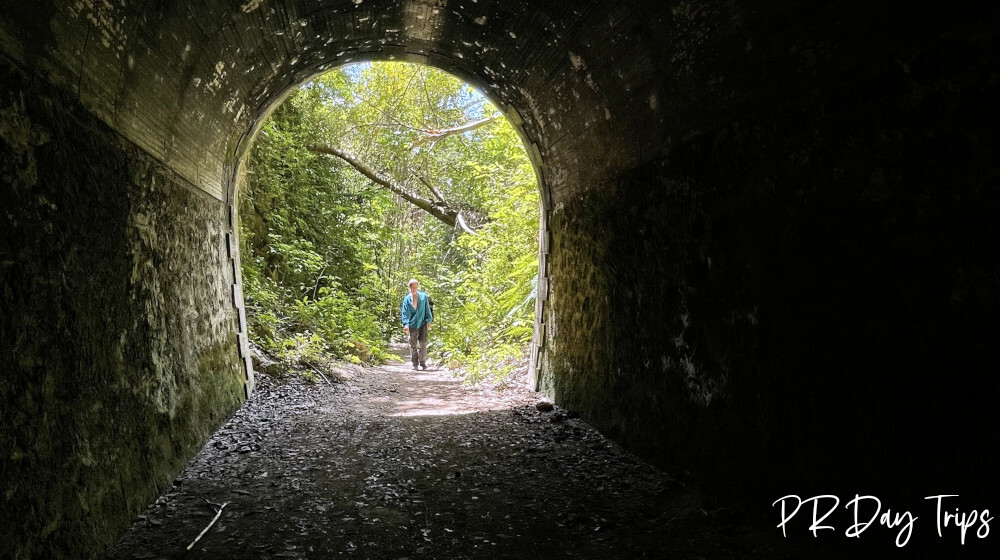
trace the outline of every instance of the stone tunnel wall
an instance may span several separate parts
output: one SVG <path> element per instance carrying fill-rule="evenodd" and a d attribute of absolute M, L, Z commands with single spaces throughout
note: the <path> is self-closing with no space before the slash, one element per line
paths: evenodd
<path fill-rule="evenodd" d="M 922 496 L 943 492 L 964 493 L 982 508 L 996 501 L 988 492 L 998 467 L 1000 328 L 1000 248 L 995 242 L 1000 205 L 998 143 L 1000 46 L 995 15 L 977 21 L 893 25 L 889 19 L 856 25 L 865 41 L 853 45 L 841 36 L 836 54 L 813 53 L 809 66 L 791 68 L 796 41 L 822 43 L 823 30 L 802 27 L 781 37 L 781 51 L 761 55 L 750 75 L 765 68 L 756 90 L 732 109 L 679 117 L 678 138 L 661 159 L 646 163 L 609 184 L 557 205 L 550 217 L 550 306 L 542 385 L 560 404 L 575 410 L 650 459 L 722 497 L 739 499 L 759 514 L 768 512 L 772 501 L 786 494 L 861 493 L 902 497 L 919 507 Z"/>
<path fill-rule="evenodd" d="M 0 556 L 18 558 L 85 558 L 111 544 L 136 513 L 152 502 L 208 437 L 242 402 L 244 375 L 239 359 L 225 240 L 227 206 L 190 186 L 78 106 L 75 100 L 0 61 L 0 399 L 3 424 L 0 441 Z"/>

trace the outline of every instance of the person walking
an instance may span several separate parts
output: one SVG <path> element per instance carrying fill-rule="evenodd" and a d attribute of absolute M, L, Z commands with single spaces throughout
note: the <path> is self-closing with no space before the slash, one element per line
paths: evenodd
<path fill-rule="evenodd" d="M 433 311 L 426 293 L 419 290 L 419 282 L 415 279 L 410 279 L 408 283 L 410 293 L 404 297 L 401 306 L 401 317 L 404 330 L 407 334 L 410 347 L 411 362 L 414 370 L 421 369 L 426 370 L 427 336 L 430 324 L 433 320 Z"/>

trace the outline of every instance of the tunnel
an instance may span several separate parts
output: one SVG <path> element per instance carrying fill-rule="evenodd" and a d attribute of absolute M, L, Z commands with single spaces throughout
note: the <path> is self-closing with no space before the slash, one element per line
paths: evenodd
<path fill-rule="evenodd" d="M 538 390 L 652 463 L 774 527 L 774 501 L 785 495 L 870 494 L 919 506 L 929 494 L 961 494 L 963 509 L 1000 508 L 993 486 L 1000 442 L 1000 257 L 999 10 L 988 3 L 690 0 L 569 1 L 565 0 L 47 0 L 0 5 L 0 518 L 0 556 L 18 558 L 95 557 L 108 548 L 253 390 L 238 252 L 236 202 L 253 136 L 269 113 L 295 88 L 331 68 L 358 61 L 397 60 L 439 67 L 479 87 L 520 130 L 540 179 L 542 224 L 532 381 Z"/>

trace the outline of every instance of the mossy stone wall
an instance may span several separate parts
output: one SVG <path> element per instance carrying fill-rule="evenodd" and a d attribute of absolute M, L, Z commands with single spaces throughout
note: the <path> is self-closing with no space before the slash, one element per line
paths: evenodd
<path fill-rule="evenodd" d="M 0 354 L 0 404 L 3 418 L 0 452 L 0 556 L 18 558 L 87 558 L 111 544 L 135 513 L 153 501 L 217 427 L 239 406 L 244 397 L 244 376 L 237 350 L 236 323 L 225 239 L 226 205 L 193 188 L 75 104 L 75 100 L 0 62 Z"/>

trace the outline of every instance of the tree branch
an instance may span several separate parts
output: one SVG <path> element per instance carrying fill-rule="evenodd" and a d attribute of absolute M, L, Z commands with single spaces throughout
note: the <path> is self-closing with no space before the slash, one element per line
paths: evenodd
<path fill-rule="evenodd" d="M 437 219 L 453 228 L 457 225 L 459 212 L 446 204 L 443 200 L 437 202 L 422 198 L 411 192 L 402 185 L 386 175 L 374 169 L 351 154 L 337 147 L 328 145 L 313 145 L 308 148 L 312 152 L 336 156 L 345 161 L 365 176 L 377 184 L 381 185 Z"/>
<path fill-rule="evenodd" d="M 471 101 L 465 105 L 458 108 L 459 112 L 464 114 L 468 109 L 477 105 L 485 103 L 487 100 L 484 98 L 480 98 Z"/>
<path fill-rule="evenodd" d="M 424 177 L 422 175 L 418 175 L 414 174 L 437 198 L 440 202 L 444 203 L 444 199 L 440 192 Z"/>
<path fill-rule="evenodd" d="M 476 232 L 469 226 L 460 211 L 457 215 L 456 220 L 458 227 L 467 233 L 476 234 Z"/>
<path fill-rule="evenodd" d="M 422 131 L 422 137 L 417 140 L 415 144 L 425 143 L 431 141 L 436 141 L 451 135 L 462 133 L 477 129 L 496 120 L 497 116 L 492 116 L 450 128 L 426 130 Z"/>

